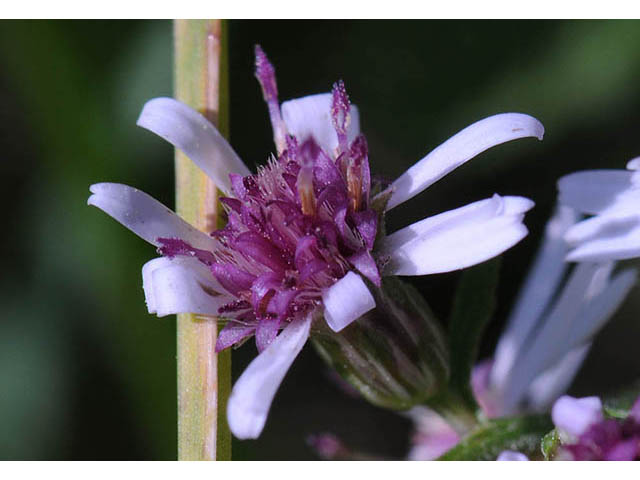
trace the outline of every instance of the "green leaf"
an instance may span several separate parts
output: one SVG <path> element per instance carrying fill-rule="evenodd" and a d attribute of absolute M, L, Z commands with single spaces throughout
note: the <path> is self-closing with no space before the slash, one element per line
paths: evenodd
<path fill-rule="evenodd" d="M 464 271 L 459 282 L 454 301 L 449 327 L 449 336 L 451 363 L 450 389 L 457 393 L 470 408 L 474 409 L 478 408 L 471 390 L 470 383 L 471 372 L 476 359 L 481 338 L 487 324 L 494 313 L 496 290 L 499 276 L 500 258 L 496 258 Z"/>
<path fill-rule="evenodd" d="M 557 430 L 555 428 L 548 433 L 542 438 L 541 445 L 541 449 L 543 456 L 545 460 L 553 460 L 560 444 L 560 438 Z"/>
<path fill-rule="evenodd" d="M 522 417 L 497 419 L 483 425 L 472 432 L 453 448 L 438 459 L 441 460 L 495 460 L 500 453 L 505 450 L 512 450 L 522 452 L 532 460 L 540 457 L 541 438 L 554 427 L 548 415 L 535 415 Z"/>
<path fill-rule="evenodd" d="M 602 397 L 604 414 L 612 418 L 626 418 L 635 401 L 640 395 L 640 380 L 639 380 L 624 388 Z"/>

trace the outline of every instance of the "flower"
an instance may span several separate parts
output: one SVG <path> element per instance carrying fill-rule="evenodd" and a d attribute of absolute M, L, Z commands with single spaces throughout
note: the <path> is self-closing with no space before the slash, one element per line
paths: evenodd
<path fill-rule="evenodd" d="M 566 239 L 573 248 L 566 257 L 571 261 L 600 261 L 628 259 L 640 256 L 640 171 L 640 156 L 628 162 L 627 169 L 592 170 L 576 172 L 562 177 L 558 183 L 561 202 L 590 217 L 573 226 L 566 234 Z"/>
<path fill-rule="evenodd" d="M 613 222 L 618 214 L 631 213 L 635 193 L 631 179 L 635 173 L 619 171 L 580 172 L 561 178 L 559 182 L 559 204 L 546 226 L 544 239 L 509 317 L 505 331 L 500 337 L 493 357 L 481 362 L 474 368 L 471 381 L 474 395 L 486 417 L 493 418 L 515 414 L 526 410 L 545 411 L 569 386 L 590 349 L 592 338 L 606 323 L 623 302 L 636 280 L 636 269 L 627 269 L 614 274 L 615 263 L 608 257 L 591 257 L 573 256 L 572 252 L 581 252 L 582 246 L 577 241 L 592 241 L 577 234 L 600 218 Z M 440 436 L 415 436 L 413 451 L 423 448 L 437 447 L 443 440 L 454 439 L 455 430 L 439 428 Z M 422 432 L 426 423 L 443 421 L 433 412 L 429 411 L 414 418 L 417 431 Z M 580 205 L 589 212 L 605 211 L 605 215 L 581 221 L 581 215 L 574 210 Z M 610 207 L 597 209 L 586 202 L 597 202 Z M 613 177 L 622 178 L 615 186 L 607 184 Z M 566 260 L 579 261 L 572 269 Z M 591 188 L 590 194 L 584 194 L 584 188 Z"/>
<path fill-rule="evenodd" d="M 529 461 L 528 457 L 524 454 L 520 452 L 508 450 L 505 450 L 499 454 L 495 461 Z"/>
<path fill-rule="evenodd" d="M 411 439 L 411 447 L 407 459 L 410 460 L 433 460 L 441 456 L 454 446 L 460 441 L 460 436 L 441 416 L 431 409 L 421 406 L 416 406 L 406 413 L 414 422 L 415 432 Z"/>
<path fill-rule="evenodd" d="M 259 353 L 237 381 L 229 398 L 227 415 L 231 430 L 237 438 L 257 438 L 263 429 L 273 397 L 287 371 L 309 337 L 313 324 L 325 323 L 337 333 L 377 306 L 374 295 L 386 276 L 432 274 L 464 268 L 496 256 L 520 241 L 528 232 L 521 219 L 534 203 L 522 197 L 493 197 L 419 221 L 386 237 L 381 226 L 386 212 L 419 193 L 457 167 L 492 146 L 523 137 L 543 137 L 543 126 L 533 117 L 516 113 L 499 114 L 474 123 L 428 154 L 385 189 L 370 180 L 367 142 L 360 132 L 358 108 L 350 104 L 343 82 L 335 83 L 332 93 L 313 95 L 279 104 L 274 69 L 261 48 L 256 46 L 256 72 L 270 115 L 277 154 L 253 175 L 211 123 L 190 107 L 170 98 L 156 98 L 145 104 L 137 124 L 166 139 L 193 160 L 227 196 L 221 200 L 229 219 L 226 227 L 209 235 L 195 229 L 145 193 L 121 184 L 93 184 L 88 203 L 100 208 L 147 241 L 155 245 L 162 256 L 143 266 L 143 286 L 149 312 L 161 316 L 185 312 L 221 316 L 227 321 L 216 343 L 216 352 L 255 336 Z"/>
<path fill-rule="evenodd" d="M 552 410 L 552 419 L 560 433 L 561 445 L 555 458 L 561 460 L 637 460 L 640 456 L 640 398 L 638 398 L 625 419 L 606 418 L 603 414 L 602 403 L 598 397 L 575 398 L 568 396 L 563 396 L 556 401 Z"/>
<path fill-rule="evenodd" d="M 566 391 L 588 352 L 593 337 L 619 307 L 636 280 L 636 272 L 632 268 L 613 274 L 614 261 L 594 262 L 580 262 L 568 273 L 570 265 L 564 260 L 570 247 L 563 237 L 576 226 L 579 216 L 571 207 L 559 205 L 546 227 L 544 239 L 509 318 L 506 329 L 500 338 L 493 358 L 478 365 L 473 372 L 472 385 L 475 395 L 488 418 L 514 414 L 525 410 L 544 410 L 560 395 Z"/>

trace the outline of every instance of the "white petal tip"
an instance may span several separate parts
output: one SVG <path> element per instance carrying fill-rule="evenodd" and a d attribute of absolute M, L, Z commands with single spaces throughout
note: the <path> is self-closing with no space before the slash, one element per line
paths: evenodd
<path fill-rule="evenodd" d="M 233 172 L 245 176 L 252 174 L 224 138 L 210 121 L 201 114 L 189 106 L 175 99 L 166 97 L 153 98 L 145 104 L 137 121 L 137 125 L 150 131 L 163 138 L 182 151 L 212 179 L 217 186 L 228 196 L 231 192 L 231 187 L 228 175 Z"/>
<path fill-rule="evenodd" d="M 640 157 L 636 157 L 628 162 L 626 166 L 627 169 L 635 171 L 640 170 Z"/>
<path fill-rule="evenodd" d="M 278 388 L 291 365 L 303 347 L 308 337 L 313 316 L 311 313 L 307 318 L 295 320 L 286 327 L 267 348 L 254 359 L 245 370 L 235 384 L 229 399 L 227 409 L 227 417 L 229 426 L 234 436 L 240 439 L 255 439 L 260 435 L 264 427 L 272 401 Z"/>
<path fill-rule="evenodd" d="M 536 123 L 535 132 L 536 130 L 535 137 L 540 141 L 542 141 L 544 137 L 545 131 L 544 127 L 541 122 L 540 122 L 536 119 L 534 119 Z"/>
<path fill-rule="evenodd" d="M 417 222 L 388 236 L 383 246 L 385 253 L 389 255 L 390 261 L 383 274 L 408 275 L 423 275 L 448 272 L 472 266 L 499 255 L 519 242 L 528 234 L 528 230 L 522 222 L 525 212 L 533 206 L 533 202 L 523 197 L 505 197 L 496 196 Z"/>
<path fill-rule="evenodd" d="M 364 282 L 360 276 L 353 272 L 348 272 L 346 275 L 323 293 L 323 302 L 325 309 L 324 316 L 329 327 L 335 332 L 339 332 L 360 317 L 375 307 L 375 300 Z"/>
<path fill-rule="evenodd" d="M 241 440 L 257 439 L 261 434 L 266 422 L 266 416 L 257 415 L 253 415 L 235 408 L 234 404 L 230 400 L 227 412 L 227 416 L 229 427 L 234 436 Z"/>
<path fill-rule="evenodd" d="M 453 170 L 479 154 L 494 146 L 518 139 L 529 137 L 535 137 L 542 141 L 544 134 L 544 128 L 541 122 L 529 115 L 518 113 L 502 113 L 478 121 L 464 129 L 431 152 L 408 170 L 394 182 L 395 192 L 388 203 L 387 210 L 391 209 L 416 195 Z"/>

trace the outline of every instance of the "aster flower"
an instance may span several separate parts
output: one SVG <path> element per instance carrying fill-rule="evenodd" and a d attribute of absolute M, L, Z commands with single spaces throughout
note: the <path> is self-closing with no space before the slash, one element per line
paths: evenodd
<path fill-rule="evenodd" d="M 640 171 L 640 158 L 636 158 L 628 162 L 626 170 L 607 169 L 582 171 L 563 176 L 558 183 L 561 202 L 574 208 L 579 212 L 590 217 L 576 225 L 567 232 L 566 239 L 574 248 L 567 254 L 570 261 L 599 261 L 628 259 L 640 256 Z"/>
<path fill-rule="evenodd" d="M 544 239 L 507 323 L 507 327 L 500 338 L 493 358 L 478 365 L 473 371 L 472 386 L 476 397 L 488 418 L 514 414 L 526 409 L 536 411 L 545 409 L 568 388 L 589 350 L 592 338 L 620 306 L 636 279 L 636 272 L 632 268 L 613 274 L 614 262 L 610 261 L 600 263 L 580 262 L 571 270 L 565 260 L 569 247 L 563 236 L 575 226 L 579 216 L 572 208 L 560 205 L 546 226 Z"/>
<path fill-rule="evenodd" d="M 490 147 L 522 137 L 543 137 L 543 125 L 528 115 L 513 113 L 495 115 L 469 126 L 423 158 L 385 189 L 371 181 L 366 140 L 360 132 L 358 108 L 350 104 L 343 82 L 336 83 L 331 93 L 308 96 L 279 104 L 274 69 L 261 49 L 256 47 L 256 72 L 270 115 L 277 154 L 253 175 L 213 125 L 195 110 L 171 98 L 157 98 L 146 103 L 137 124 L 167 139 L 198 165 L 226 196 L 221 201 L 228 217 L 227 227 L 209 234 L 198 231 L 148 195 L 125 185 L 105 183 L 93 185 L 88 203 L 103 210 L 157 248 L 161 256 L 143 266 L 143 286 L 149 312 L 161 316 L 187 312 L 221 317 L 226 323 L 217 340 L 216 352 L 241 343 L 254 335 L 259 353 L 235 384 L 228 405 L 228 419 L 232 432 L 239 438 L 255 438 L 262 432 L 273 397 L 285 374 L 313 331 L 324 338 L 341 331 L 337 341 L 350 347 L 361 340 L 349 340 L 350 325 L 369 325 L 363 321 L 351 323 L 369 313 L 379 312 L 374 322 L 385 316 L 400 317 L 403 322 L 389 328 L 389 334 L 400 346 L 389 349 L 393 364 L 416 365 L 413 370 L 393 372 L 378 370 L 382 389 L 389 398 L 406 396 L 397 404 L 404 408 L 410 400 L 402 375 L 417 375 L 416 388 L 428 393 L 445 366 L 434 376 L 428 363 L 446 363 L 446 355 L 437 344 L 429 356 L 407 354 L 402 348 L 425 344 L 422 331 L 411 326 L 421 314 L 406 315 L 406 306 L 385 292 L 394 275 L 426 275 L 464 268 L 484 261 L 510 248 L 528 233 L 521 219 L 534 203 L 524 197 L 496 196 L 419 221 L 386 237 L 382 227 L 386 212 L 416 195 L 454 169 Z M 365 369 L 370 368 L 372 357 L 357 348 L 349 353 L 349 361 Z M 428 334 L 437 339 L 436 327 L 427 326 Z M 375 392 L 377 387 L 367 383 L 365 390 Z"/>
<path fill-rule="evenodd" d="M 556 401 L 552 410 L 552 418 L 557 429 L 560 433 L 561 445 L 555 458 L 561 460 L 637 460 L 640 456 L 640 398 L 638 398 L 626 418 L 622 419 L 604 418 L 601 400 L 597 397 L 574 398 L 569 396 L 563 396 Z"/>

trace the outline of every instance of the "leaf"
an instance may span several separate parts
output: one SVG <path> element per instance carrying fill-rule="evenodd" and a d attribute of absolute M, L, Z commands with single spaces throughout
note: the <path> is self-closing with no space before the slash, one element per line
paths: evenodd
<path fill-rule="evenodd" d="M 474 410 L 478 408 L 470 386 L 471 371 L 477 358 L 477 353 L 481 338 L 487 324 L 494 313 L 496 290 L 499 276 L 500 258 L 495 258 L 464 271 L 459 282 L 455 296 L 449 326 L 449 338 L 451 361 L 450 387 L 452 391 L 457 392 L 466 404 Z"/>
<path fill-rule="evenodd" d="M 640 397 L 640 380 L 637 380 L 630 385 L 624 388 L 602 397 L 603 409 L 606 415 L 612 418 L 626 418 L 635 401 Z"/>
<path fill-rule="evenodd" d="M 549 415 L 533 415 L 524 417 L 510 418 L 505 418 L 491 421 L 478 428 L 466 437 L 457 445 L 438 459 L 441 460 L 495 460 L 502 451 L 509 450 L 522 452 L 531 459 L 540 457 L 541 438 L 554 427 Z"/>
<path fill-rule="evenodd" d="M 559 435 L 557 429 L 554 429 L 545 435 L 542 439 L 540 447 L 545 460 L 553 460 L 556 454 L 557 450 L 561 443 Z"/>

